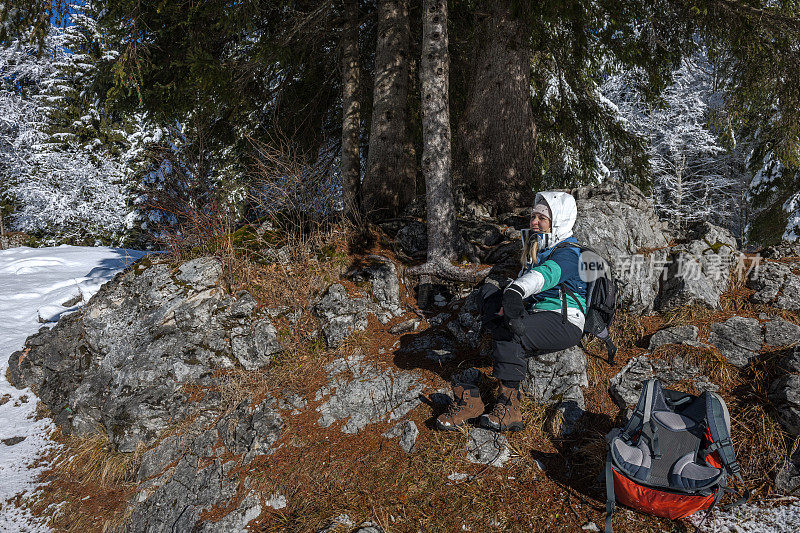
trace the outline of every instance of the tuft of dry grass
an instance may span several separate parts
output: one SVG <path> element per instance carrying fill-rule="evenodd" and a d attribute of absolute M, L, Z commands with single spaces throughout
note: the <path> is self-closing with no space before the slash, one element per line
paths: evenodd
<path fill-rule="evenodd" d="M 44 486 L 32 496 L 29 504 L 34 515 L 48 517 L 48 526 L 58 531 L 85 533 L 91 531 L 113 532 L 122 531 L 130 511 L 128 500 L 136 491 L 136 475 L 144 448 L 140 447 L 133 453 L 121 453 L 116 451 L 104 432 L 98 432 L 87 437 L 63 436 L 58 430 L 53 438 L 62 445 L 51 459 L 50 466 L 41 476 Z"/>

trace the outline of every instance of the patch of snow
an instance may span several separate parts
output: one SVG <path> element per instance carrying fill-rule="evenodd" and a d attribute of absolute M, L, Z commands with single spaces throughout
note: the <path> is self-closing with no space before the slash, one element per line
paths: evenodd
<path fill-rule="evenodd" d="M 795 499 L 788 505 L 783 505 L 772 507 L 764 507 L 757 505 L 746 504 L 728 511 L 715 511 L 708 520 L 700 526 L 700 530 L 711 533 L 764 533 L 793 532 L 800 531 L 800 500 Z M 702 521 L 704 513 L 700 512 L 689 518 L 695 526 Z"/>
<path fill-rule="evenodd" d="M 33 517 L 28 510 L 16 506 L 10 500 L 22 493 L 31 494 L 38 486 L 37 477 L 46 465 L 32 466 L 57 445 L 47 437 L 55 427 L 50 419 L 35 420 L 36 398 L 29 389 L 18 390 L 9 383 L 6 378 L 9 355 L 22 348 L 27 337 L 37 332 L 42 326 L 39 319 L 54 320 L 63 313 L 76 310 L 120 270 L 143 256 L 144 252 L 114 248 L 95 248 L 66 246 L 51 248 L 31 248 L 23 247 L 0 251 L 0 372 L 0 398 L 8 398 L 0 407 L 0 441 L 17 442 L 10 445 L 0 443 L 0 478 L 4 481 L 0 486 L 0 531 L 48 531 L 43 521 Z M 76 305 L 64 308 L 63 303 L 74 300 L 80 298 Z"/>

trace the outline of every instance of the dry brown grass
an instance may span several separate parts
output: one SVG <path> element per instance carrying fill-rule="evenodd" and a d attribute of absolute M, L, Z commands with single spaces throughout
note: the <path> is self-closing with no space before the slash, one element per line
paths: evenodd
<path fill-rule="evenodd" d="M 62 445 L 51 459 L 50 465 L 42 475 L 43 488 L 32 495 L 30 506 L 33 514 L 48 517 L 48 526 L 57 531 L 74 532 L 116 532 L 122 530 L 129 513 L 128 500 L 135 492 L 137 484 L 135 478 L 143 450 L 139 448 L 133 453 L 121 453 L 114 450 L 105 433 L 99 432 L 87 437 L 63 436 L 57 430 L 53 439 Z"/>

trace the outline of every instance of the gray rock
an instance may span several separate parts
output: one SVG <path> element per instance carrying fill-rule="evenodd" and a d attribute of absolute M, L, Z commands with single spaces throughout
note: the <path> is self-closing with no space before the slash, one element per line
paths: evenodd
<path fill-rule="evenodd" d="M 693 305 L 700 305 L 711 308 L 720 308 L 720 292 L 713 282 L 703 273 L 702 264 L 690 254 L 681 252 L 673 255 L 665 273 L 666 280 L 663 286 L 663 294 L 659 300 L 658 310 L 666 311 L 681 307 Z"/>
<path fill-rule="evenodd" d="M 751 273 L 748 282 L 748 286 L 756 291 L 751 297 L 752 302 L 767 304 L 772 302 L 777 296 L 782 287 L 787 276 L 792 276 L 791 270 L 786 265 L 770 261 L 764 261 L 756 268 Z"/>
<path fill-rule="evenodd" d="M 325 527 L 316 533 L 331 533 L 341 528 L 346 528 L 349 530 L 353 528 L 356 524 L 347 514 L 341 514 L 330 520 L 329 524 Z"/>
<path fill-rule="evenodd" d="M 399 316 L 403 314 L 400 297 L 400 287 L 395 264 L 388 258 L 377 255 L 370 255 L 365 258 L 367 264 L 349 276 L 355 281 L 370 281 L 372 288 L 373 298 L 378 306 L 395 316 Z"/>
<path fill-rule="evenodd" d="M 785 495 L 796 495 L 800 488 L 800 451 L 796 450 L 793 455 L 789 457 L 787 463 L 780 468 L 775 477 L 775 489 L 778 494 Z"/>
<path fill-rule="evenodd" d="M 718 348 L 727 361 L 737 367 L 744 367 L 757 356 L 757 351 L 761 349 L 763 338 L 762 327 L 757 319 L 735 316 L 722 323 L 716 323 L 712 326 L 708 341 L 713 345 Z"/>
<path fill-rule="evenodd" d="M 261 502 L 253 492 L 247 492 L 249 482 L 242 477 L 240 466 L 246 466 L 254 457 L 272 453 L 283 426 L 280 415 L 269 407 L 271 400 L 266 400 L 254 408 L 246 400 L 231 412 L 209 424 L 207 418 L 196 419 L 188 430 L 179 436 L 167 438 L 145 454 L 137 478 L 144 480 L 132 502 L 132 512 L 125 531 L 139 532 L 198 531 L 213 532 L 242 531 L 261 511 Z M 232 511 L 217 523 L 200 519 L 203 511 L 235 505 L 236 494 L 247 494 Z"/>
<path fill-rule="evenodd" d="M 411 453 L 414 451 L 416 440 L 419 434 L 416 424 L 412 421 L 405 421 L 397 424 L 387 432 L 383 434 L 384 437 L 392 439 L 399 437 L 399 445 L 401 449 L 407 453 Z"/>
<path fill-rule="evenodd" d="M 349 273 L 350 278 L 356 281 L 369 281 L 372 289 L 372 298 L 350 298 L 342 284 L 332 284 L 318 303 L 314 305 L 313 312 L 319 318 L 327 344 L 331 348 L 336 348 L 348 336 L 355 331 L 362 331 L 368 326 L 367 316 L 373 313 L 381 323 L 385 324 L 394 317 L 403 314 L 400 298 L 397 270 L 393 262 L 382 256 L 372 255 L 367 258 L 367 265 Z"/>
<path fill-rule="evenodd" d="M 800 242 L 782 241 L 778 244 L 765 249 L 761 252 L 761 256 L 776 259 L 781 259 L 789 257 L 800 257 Z"/>
<path fill-rule="evenodd" d="M 650 201 L 636 187 L 613 180 L 606 180 L 601 184 L 572 191 L 578 203 L 578 216 L 574 230 L 577 240 L 594 248 L 610 262 L 614 273 L 620 283 L 621 295 L 621 304 L 634 313 L 644 313 L 652 310 L 658 289 L 658 280 L 666 255 L 665 248 L 668 242 Z M 643 249 L 653 250 L 646 256 L 639 253 Z"/>
<path fill-rule="evenodd" d="M 586 356 L 580 348 L 576 346 L 565 350 L 536 355 L 527 358 L 527 374 L 521 385 L 521 390 L 540 403 L 549 403 L 557 399 L 572 399 L 578 401 L 579 405 L 583 408 L 583 394 L 581 388 L 588 386 L 588 379 L 586 373 Z"/>
<path fill-rule="evenodd" d="M 800 309 L 800 276 L 792 274 L 787 276 L 786 277 L 782 289 L 775 302 L 775 306 L 780 308 L 794 311 Z"/>
<path fill-rule="evenodd" d="M 469 432 L 469 437 L 466 445 L 467 459 L 472 463 L 488 465 L 495 467 L 502 467 L 511 457 L 511 452 L 506 439 L 502 434 L 482 428 L 478 428 L 472 427 Z"/>
<path fill-rule="evenodd" d="M 765 335 L 764 340 L 765 344 L 773 346 L 779 346 L 792 345 L 800 342 L 800 326 L 787 321 L 781 318 L 776 318 L 765 323 Z"/>
<path fill-rule="evenodd" d="M 578 419 L 582 416 L 585 405 L 585 399 L 581 387 L 588 387 L 588 381 L 586 370 L 586 356 L 580 348 L 576 346 L 566 350 L 535 355 L 527 358 L 527 371 L 525 379 L 520 383 L 521 390 L 532 397 L 536 402 L 546 404 L 559 404 L 555 407 L 563 414 L 562 436 L 570 434 L 577 428 Z"/>
<path fill-rule="evenodd" d="M 236 509 L 225 516 L 217 522 L 203 522 L 198 531 L 205 533 L 231 533 L 235 532 L 248 533 L 247 525 L 261 514 L 262 508 L 260 500 L 257 494 L 251 491 L 242 501 Z"/>
<path fill-rule="evenodd" d="M 578 429 L 580 421 L 585 411 L 585 404 L 583 400 L 583 396 L 579 399 L 568 399 L 558 402 L 555 408 L 561 419 L 561 423 L 553 435 L 555 438 L 562 438 L 573 434 Z"/>
<path fill-rule="evenodd" d="M 768 394 L 770 401 L 775 404 L 778 418 L 786 431 L 793 437 L 800 435 L 800 347 L 795 347 L 792 352 L 780 361 L 780 368 L 785 372 L 770 384 Z"/>
<path fill-rule="evenodd" d="M 321 415 L 318 424 L 323 427 L 327 427 L 339 420 L 346 420 L 341 430 L 345 433 L 357 433 L 368 424 L 386 420 L 391 421 L 400 419 L 420 403 L 420 397 L 423 387 L 412 373 L 398 372 L 391 369 L 382 370 L 371 364 L 363 362 L 363 357 L 352 356 L 336 360 L 327 367 L 331 378 L 331 384 L 317 392 L 317 399 L 329 398 L 317 408 Z"/>
<path fill-rule="evenodd" d="M 208 386 L 215 382 L 214 372 L 240 366 L 253 370 L 266 366 L 281 348 L 271 323 L 257 312 L 254 299 L 244 291 L 234 298 L 217 285 L 222 269 L 219 259 L 204 257 L 185 262 L 175 270 L 164 264 L 136 263 L 103 286 L 78 314 L 65 317 L 51 330 L 44 329 L 27 341 L 25 349 L 12 355 L 9 361 L 11 379 L 18 387 L 30 386 L 51 410 L 54 419 L 65 434 L 89 434 L 102 427 L 119 451 L 130 452 L 140 443 L 151 444 L 164 428 L 218 401 L 218 397 L 208 394 L 196 403 L 189 403 L 185 385 Z"/>
<path fill-rule="evenodd" d="M 731 268 L 739 256 L 736 246 L 736 240 L 728 230 L 703 221 L 691 228 L 687 236 L 691 242 L 673 248 L 671 260 L 666 272 L 662 293 L 658 305 L 659 310 L 667 310 L 688 305 L 701 305 L 712 308 L 719 308 L 721 295 L 727 288 L 729 281 Z"/>
<path fill-rule="evenodd" d="M 468 202 L 464 207 L 464 211 L 465 215 L 475 218 L 489 218 L 491 215 L 489 209 L 485 205 L 474 202 Z"/>
<path fill-rule="evenodd" d="M 698 333 L 698 327 L 691 325 L 685 326 L 678 326 L 666 328 L 658 331 L 651 336 L 649 347 L 651 351 L 660 346 L 668 344 L 679 344 L 690 343 L 697 341 Z"/>
<path fill-rule="evenodd" d="M 430 360 L 440 362 L 446 362 L 454 359 L 457 351 L 457 345 L 451 335 L 444 331 L 436 329 L 430 329 L 416 335 L 409 343 L 399 349 L 397 353 L 404 356 L 417 355 L 422 355 Z"/>
<path fill-rule="evenodd" d="M 424 258 L 427 253 L 427 233 L 425 224 L 417 221 L 409 221 L 396 233 L 395 237 L 400 247 L 404 253 L 413 258 Z"/>
<path fill-rule="evenodd" d="M 320 320 L 327 345 L 331 348 L 336 348 L 348 336 L 355 331 L 365 330 L 368 324 L 367 317 L 371 310 L 371 302 L 364 298 L 350 298 L 341 284 L 335 284 L 330 286 L 323 297 L 314 307 L 314 312 Z"/>
<path fill-rule="evenodd" d="M 700 392 L 708 390 L 714 391 L 719 388 L 710 382 L 707 377 L 703 376 L 698 368 L 688 363 L 682 358 L 675 358 L 670 361 L 662 359 L 651 359 L 645 356 L 640 356 L 631 359 L 615 376 L 611 378 L 609 391 L 615 403 L 626 413 L 634 406 L 639 399 L 644 381 L 654 378 L 659 379 L 665 387 L 670 387 L 680 382 L 690 382 Z"/>
<path fill-rule="evenodd" d="M 488 222 L 467 220 L 459 220 L 458 225 L 463 237 L 472 243 L 484 246 L 493 246 L 499 243 L 503 236 L 499 227 Z"/>

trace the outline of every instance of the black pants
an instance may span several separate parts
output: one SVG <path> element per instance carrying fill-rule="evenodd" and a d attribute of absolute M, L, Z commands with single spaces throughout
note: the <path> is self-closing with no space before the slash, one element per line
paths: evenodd
<path fill-rule="evenodd" d="M 484 322 L 493 339 L 493 376 L 503 381 L 518 382 L 525 378 L 527 363 L 526 358 L 541 353 L 553 352 L 569 348 L 579 343 L 583 333 L 580 328 L 568 321 L 564 321 L 562 312 L 540 311 L 524 315 L 522 319 L 525 325 L 524 334 L 521 338 L 512 334 L 503 318 L 496 316 L 502 305 L 502 292 L 498 291 L 483 299 L 482 312 Z"/>

